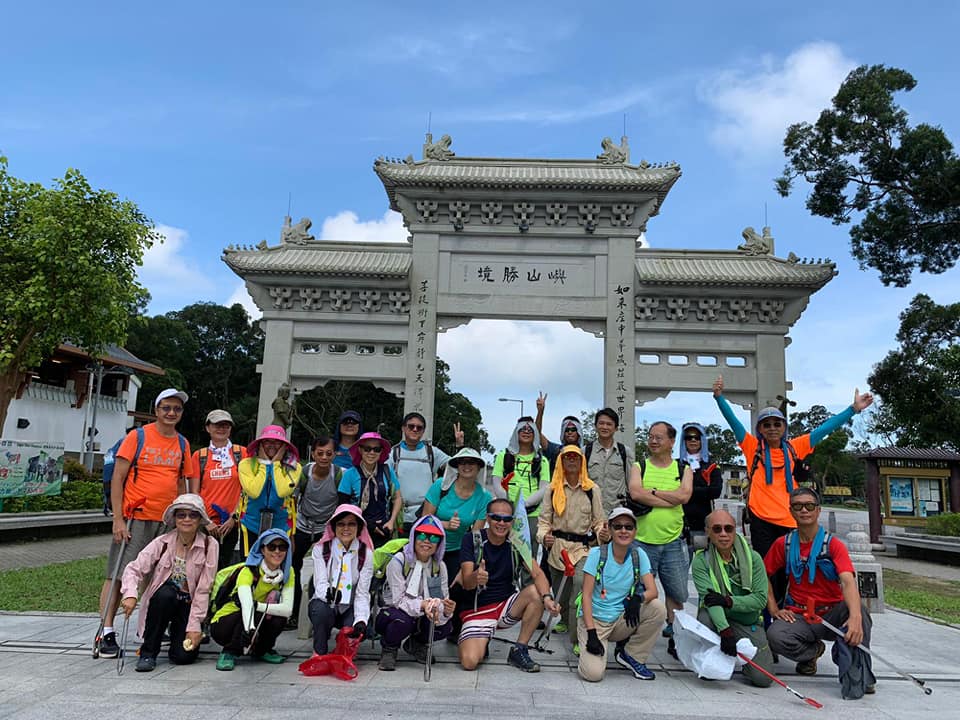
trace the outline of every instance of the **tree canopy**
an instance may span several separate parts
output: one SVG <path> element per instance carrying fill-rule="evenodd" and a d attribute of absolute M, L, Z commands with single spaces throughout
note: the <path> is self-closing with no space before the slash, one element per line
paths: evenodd
<path fill-rule="evenodd" d="M 871 388 L 882 400 L 881 411 L 875 414 L 874 431 L 895 436 L 899 445 L 930 445 L 960 448 L 957 433 L 960 422 L 960 339 L 960 303 L 939 306 L 928 295 L 918 294 L 901 314 L 897 339 L 900 345 L 875 366 L 868 380 Z"/>
<path fill-rule="evenodd" d="M 823 110 L 815 124 L 803 122 L 790 126 L 783 143 L 787 164 L 776 184 L 780 195 L 788 196 L 797 177 L 814 186 L 805 203 L 811 214 L 830 219 L 837 225 L 851 222 L 855 214 L 863 215 L 850 231 L 851 252 L 862 268 L 876 268 L 884 285 L 907 286 L 914 270 L 936 274 L 952 268 L 960 256 L 960 163 L 949 140 L 940 128 L 923 123 L 910 127 L 907 114 L 894 100 L 893 93 L 913 90 L 917 81 L 905 70 L 877 65 L 856 67 L 842 83 L 829 109 Z"/>
<path fill-rule="evenodd" d="M 109 343 L 124 344 L 129 318 L 146 293 L 135 277 L 145 250 L 157 239 L 151 222 L 134 203 L 106 190 L 94 190 L 79 171 L 71 169 L 50 188 L 13 177 L 7 170 L 7 158 L 0 157 L 0 303 L 0 428 L 4 423 L 8 407 L 28 369 L 37 366 L 63 341 L 69 341 L 96 357 Z"/>
<path fill-rule="evenodd" d="M 847 449 L 854 436 L 850 423 L 836 430 L 818 443 L 809 461 L 814 483 L 822 494 L 826 486 L 850 486 L 853 496 L 862 496 L 865 472 L 862 464 L 857 458 L 855 452 Z M 796 437 L 810 432 L 833 415 L 822 405 L 813 405 L 808 410 L 791 413 L 788 428 L 789 436 Z"/>

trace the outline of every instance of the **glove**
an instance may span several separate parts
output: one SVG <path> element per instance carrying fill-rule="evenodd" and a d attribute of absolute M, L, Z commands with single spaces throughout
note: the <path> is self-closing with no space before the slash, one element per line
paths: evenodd
<path fill-rule="evenodd" d="M 721 639 L 720 646 L 722 652 L 730 656 L 737 657 L 737 641 L 733 629 L 728 627 L 719 633 Z"/>
<path fill-rule="evenodd" d="M 353 638 L 362 639 L 365 635 L 367 627 L 366 623 L 362 621 L 354 623 L 352 635 Z"/>
<path fill-rule="evenodd" d="M 599 656 L 603 655 L 605 650 L 604 645 L 599 639 L 596 629 L 589 629 L 587 632 L 587 637 L 586 648 L 589 653 Z"/>
<path fill-rule="evenodd" d="M 708 591 L 704 597 L 703 602 L 706 607 L 711 607 L 720 606 L 730 610 L 733 606 L 733 600 L 731 596 L 721 594 L 714 591 Z"/>
<path fill-rule="evenodd" d="M 245 648 L 249 647 L 251 644 L 253 633 L 253 631 L 245 629 L 241 631 L 240 637 L 241 641 L 241 647 Z"/>
<path fill-rule="evenodd" d="M 327 604 L 334 605 L 339 605 L 343 594 L 340 592 L 342 591 L 336 590 L 332 587 L 328 587 L 326 594 L 326 600 Z"/>
<path fill-rule="evenodd" d="M 624 613 L 624 619 L 629 627 L 634 628 L 638 626 L 640 619 L 640 613 L 643 602 L 643 598 L 642 594 L 636 594 L 627 597 L 624 601 L 625 612 Z"/>

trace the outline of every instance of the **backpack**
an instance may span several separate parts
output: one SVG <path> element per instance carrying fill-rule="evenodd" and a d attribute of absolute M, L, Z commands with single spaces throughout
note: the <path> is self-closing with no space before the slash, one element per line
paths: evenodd
<path fill-rule="evenodd" d="M 236 583 L 240 572 L 246 567 L 245 563 L 241 562 L 221 569 L 216 574 L 210 592 L 210 599 L 207 617 L 208 623 L 216 613 L 236 595 Z M 253 575 L 254 584 L 258 583 L 260 571 L 258 567 L 251 566 L 250 569 Z"/>
<path fill-rule="evenodd" d="M 309 481 L 312 476 L 312 471 L 315 463 L 311 462 L 304 466 L 296 489 L 293 494 L 298 507 Z M 339 487 L 340 481 L 343 473 L 343 469 L 333 464 L 334 476 L 334 480 L 337 487 Z"/>
<path fill-rule="evenodd" d="M 419 462 L 426 462 L 429 466 L 432 476 L 434 473 L 434 452 L 432 442 L 424 441 L 427 456 L 425 460 L 420 458 L 401 458 L 404 460 Z M 392 446 L 391 454 L 393 469 L 395 474 L 397 474 L 397 465 L 401 459 L 400 455 L 402 442 Z"/>
<path fill-rule="evenodd" d="M 505 477 L 515 471 L 516 457 L 510 450 L 506 450 L 504 454 L 503 463 L 503 476 Z M 536 478 L 539 480 L 541 469 L 542 455 L 539 450 L 535 455 L 531 463 L 531 468 L 530 475 L 531 479 Z"/>
<path fill-rule="evenodd" d="M 616 445 L 621 458 L 624 471 L 625 479 L 629 482 L 629 477 L 626 446 L 623 443 L 617 442 Z M 589 465 L 590 458 L 592 453 L 593 442 L 589 442 L 584 449 L 584 454 L 586 459 L 586 463 Z"/>
<path fill-rule="evenodd" d="M 357 571 L 360 571 L 363 567 L 366 560 L 367 547 L 362 541 L 359 543 Z M 332 541 L 328 541 L 321 544 L 321 549 L 323 560 L 325 565 L 329 563 L 332 554 L 331 545 Z"/>
<path fill-rule="evenodd" d="M 145 432 L 142 426 L 135 429 L 137 436 L 137 445 L 134 457 L 131 462 L 131 467 L 133 470 L 133 477 L 132 481 L 135 486 L 138 475 L 138 461 L 145 443 Z M 177 480 L 182 479 L 185 460 L 187 440 L 178 431 L 177 435 L 181 454 Z"/>
<path fill-rule="evenodd" d="M 528 584 L 525 580 L 532 580 L 532 575 L 523 560 L 521 553 L 509 535 L 507 541 L 510 544 L 513 569 L 513 574 L 514 584 L 517 589 L 521 589 Z M 475 566 L 478 567 L 483 559 L 483 547 L 488 541 L 483 539 L 480 530 L 471 530 L 474 546 L 475 562 Z"/>
<path fill-rule="evenodd" d="M 209 447 L 198 449 L 199 463 L 199 483 L 198 494 L 202 494 L 203 483 L 206 467 L 209 457 Z M 232 453 L 236 464 L 238 467 L 242 458 L 242 453 L 240 448 L 234 445 Z"/>
<path fill-rule="evenodd" d="M 620 496 L 622 506 L 631 510 L 636 518 L 647 514 L 652 511 L 653 507 L 633 500 L 629 493 L 629 477 L 626 477 L 625 493 Z M 688 464 L 687 462 L 681 459 L 677 459 L 678 481 L 682 481 L 682 477 Z M 645 458 L 641 458 L 635 462 L 640 470 L 642 478 L 646 468 Z"/>
<path fill-rule="evenodd" d="M 791 476 L 796 486 L 810 481 L 811 477 L 811 468 L 809 462 L 812 452 L 803 458 L 799 458 L 791 443 L 787 439 L 786 444 L 792 463 Z M 752 460 L 747 478 L 748 482 L 752 481 L 754 472 L 763 455 L 763 449 L 765 445 L 765 441 L 758 438 L 758 442 L 757 449 Z"/>
<path fill-rule="evenodd" d="M 828 580 L 832 582 L 838 581 L 839 577 L 835 564 L 829 552 L 829 548 L 832 537 L 831 533 L 824 531 L 824 538 L 818 554 L 815 560 L 816 567 L 824 576 Z M 796 537 L 798 538 L 798 534 L 796 530 L 792 530 L 785 536 L 784 547 L 784 571 L 789 581 L 791 574 L 791 569 L 789 566 L 790 548 L 792 540 Z M 808 557 L 806 563 L 809 564 L 810 558 Z"/>
<path fill-rule="evenodd" d="M 597 580 L 599 584 L 601 598 L 606 599 L 606 594 L 603 582 L 603 570 L 608 559 L 610 543 L 608 543 L 600 546 L 600 555 L 597 567 L 596 574 Z M 634 545 L 630 549 L 630 554 L 633 571 L 633 581 L 628 598 L 635 595 L 639 586 L 641 577 L 640 570 L 640 563 L 638 550 Z"/>

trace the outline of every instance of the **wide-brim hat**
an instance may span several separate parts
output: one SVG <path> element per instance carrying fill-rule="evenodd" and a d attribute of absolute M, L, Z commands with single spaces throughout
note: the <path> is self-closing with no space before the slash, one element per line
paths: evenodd
<path fill-rule="evenodd" d="M 297 448 L 287 440 L 286 433 L 283 427 L 275 425 L 268 425 L 261 431 L 260 435 L 247 446 L 248 455 L 252 457 L 257 457 L 259 445 L 263 440 L 272 440 L 281 442 L 293 456 L 296 462 L 299 462 L 299 454 Z"/>
<path fill-rule="evenodd" d="M 376 432 L 369 432 L 361 435 L 351 447 L 349 451 L 354 464 L 359 465 L 361 461 L 361 455 L 360 448 L 364 443 L 375 439 L 381 445 L 381 451 L 378 460 L 379 463 L 385 463 L 389 458 L 392 445 L 384 438 Z"/>
<path fill-rule="evenodd" d="M 454 456 L 449 459 L 447 463 L 450 467 L 457 468 L 461 462 L 466 461 L 474 462 L 482 467 L 487 465 L 479 453 L 479 452 L 471 448 L 467 448 L 465 447 L 458 451 Z"/>
<path fill-rule="evenodd" d="M 180 509 L 189 510 L 199 512 L 201 516 L 201 525 L 205 526 L 209 524 L 210 520 L 207 514 L 203 498 L 197 494 L 187 493 L 179 496 L 165 509 L 163 516 L 163 522 L 168 526 L 174 526 L 175 522 L 174 513 Z"/>

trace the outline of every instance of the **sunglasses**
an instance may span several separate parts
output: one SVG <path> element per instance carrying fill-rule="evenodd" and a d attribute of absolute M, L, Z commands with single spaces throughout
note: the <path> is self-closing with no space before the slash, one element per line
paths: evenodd
<path fill-rule="evenodd" d="M 201 518 L 201 514 L 196 511 L 188 511 L 183 510 L 179 511 L 176 511 L 174 515 L 176 519 L 180 520 L 183 519 L 188 519 L 195 520 Z"/>
<path fill-rule="evenodd" d="M 424 430 L 426 426 L 417 424 L 413 424 L 407 423 L 406 428 L 414 432 L 419 432 Z"/>
<path fill-rule="evenodd" d="M 711 529 L 714 534 L 722 534 L 720 533 L 733 534 L 736 529 L 735 525 L 729 524 L 722 525 L 717 523 L 716 525 L 712 525 Z"/>
<path fill-rule="evenodd" d="M 514 515 L 506 515 L 494 513 L 488 513 L 488 517 L 492 522 L 511 523 L 514 519 Z"/>
<path fill-rule="evenodd" d="M 700 437 L 698 436 L 685 436 L 684 439 L 686 441 L 700 441 Z"/>
<path fill-rule="evenodd" d="M 359 422 L 357 420 L 348 418 L 344 420 L 339 424 L 344 425 L 359 425 Z"/>
<path fill-rule="evenodd" d="M 635 525 L 627 523 L 616 523 L 609 526 L 614 531 L 635 531 Z"/>
<path fill-rule="evenodd" d="M 420 541 L 423 542 L 428 541 L 433 544 L 439 544 L 442 538 L 438 535 L 433 534 L 424 532 L 416 532 L 415 537 L 416 541 Z"/>
<path fill-rule="evenodd" d="M 177 415 L 182 414 L 183 410 L 183 406 L 173 406 L 163 405 L 156 407 L 158 411 L 163 414 L 172 414 Z"/>
<path fill-rule="evenodd" d="M 381 451 L 381 447 L 379 446 L 361 446 L 360 449 L 361 452 L 375 452 L 379 453 Z"/>
<path fill-rule="evenodd" d="M 783 426 L 783 422 L 780 420 L 766 420 L 760 423 L 760 427 L 763 429 L 772 428 L 778 428 Z"/>
<path fill-rule="evenodd" d="M 533 433 L 534 431 L 532 427 L 528 425 L 527 425 L 520 428 L 519 427 L 518 433 Z"/>
<path fill-rule="evenodd" d="M 280 542 L 274 542 L 265 546 L 266 549 L 272 552 L 276 552 L 285 551 L 288 549 L 288 545 L 284 543 Z"/>
<path fill-rule="evenodd" d="M 818 503 L 812 502 L 806 502 L 804 503 L 791 503 L 790 508 L 793 512 L 798 512 L 804 510 L 811 512 L 815 510 L 819 506 Z"/>
<path fill-rule="evenodd" d="M 569 426 L 564 429 L 565 434 L 566 433 L 574 433 L 578 432 L 577 428 L 574 426 Z"/>

